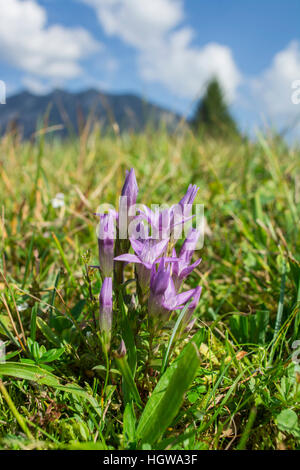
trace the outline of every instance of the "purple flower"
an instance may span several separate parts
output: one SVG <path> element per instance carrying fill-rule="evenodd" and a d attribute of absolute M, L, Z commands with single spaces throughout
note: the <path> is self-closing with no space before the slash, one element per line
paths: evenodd
<path fill-rule="evenodd" d="M 149 315 L 158 320 L 168 320 L 170 313 L 174 310 L 181 309 L 187 301 L 191 299 L 195 292 L 195 288 L 179 294 L 178 295 L 170 272 L 170 265 L 166 267 L 164 258 L 161 259 L 157 272 L 154 264 L 151 271 L 150 290 L 150 294 L 148 304 Z"/>
<path fill-rule="evenodd" d="M 152 266 L 165 251 L 167 247 L 169 240 L 167 239 L 159 241 L 150 238 L 145 240 L 139 240 L 132 238 L 130 240 L 132 247 L 136 254 L 124 254 L 114 258 L 117 261 L 124 261 L 128 263 L 136 263 L 136 268 L 139 284 L 142 292 L 144 293 L 149 287 L 150 278 Z"/>
<path fill-rule="evenodd" d="M 107 351 L 109 350 L 111 336 L 112 322 L 113 303 L 112 292 L 112 277 L 106 277 L 103 282 L 102 285 L 99 298 L 99 305 L 100 315 L 99 319 L 100 329 L 102 333 L 103 343 Z"/>
<path fill-rule="evenodd" d="M 111 277 L 113 273 L 114 244 L 115 232 L 114 220 L 116 217 L 116 213 L 110 212 L 109 214 L 100 214 L 100 222 L 98 228 L 98 237 L 99 259 L 99 265 L 103 278 Z"/>
<path fill-rule="evenodd" d="M 193 299 L 189 305 L 188 309 L 183 319 L 183 324 L 189 329 L 191 329 L 195 321 L 196 320 L 191 320 L 191 318 L 195 310 L 198 305 L 202 290 L 202 286 L 198 286 L 194 289 L 193 298 Z"/>
<path fill-rule="evenodd" d="M 190 206 L 192 205 L 195 199 L 199 189 L 200 188 L 195 185 L 192 185 L 190 184 L 186 193 L 184 197 L 180 200 L 179 204 L 183 209 L 186 205 Z"/>
<path fill-rule="evenodd" d="M 123 339 L 121 339 L 121 341 L 118 351 L 114 354 L 120 359 L 121 359 L 125 357 L 127 353 L 127 351 L 125 343 Z"/>
<path fill-rule="evenodd" d="M 134 218 L 135 214 L 135 208 L 138 192 L 138 187 L 133 167 L 130 171 L 126 171 L 126 176 L 124 184 L 122 189 L 121 194 L 119 205 L 118 224 L 118 237 L 117 248 L 116 252 L 118 255 L 125 253 L 129 250 L 128 229 L 131 222 Z M 123 269 L 121 265 L 118 264 L 120 270 Z"/>
<path fill-rule="evenodd" d="M 153 232 L 153 237 L 156 238 L 162 239 L 169 237 L 173 234 L 175 227 L 181 226 L 189 220 L 190 220 L 195 216 L 191 216 L 192 205 L 199 189 L 196 185 L 190 185 L 185 196 L 181 199 L 179 203 L 172 206 L 161 211 L 159 211 L 159 206 L 155 212 L 154 212 L 146 206 L 140 212 L 140 218 L 142 218 L 148 222 L 152 228 Z"/>
<path fill-rule="evenodd" d="M 127 204 L 128 208 L 136 203 L 138 192 L 138 187 L 135 174 L 133 167 L 130 171 L 126 171 L 126 176 L 124 184 L 122 189 L 121 196 L 126 196 L 127 198 Z"/>
<path fill-rule="evenodd" d="M 190 264 L 193 254 L 196 248 L 197 243 L 200 236 L 200 231 L 195 229 L 191 228 L 187 237 L 181 248 L 178 259 L 177 257 L 175 247 L 173 250 L 173 257 L 178 261 L 174 261 L 173 265 L 172 274 L 173 280 L 175 284 L 176 289 L 179 290 L 182 282 L 200 263 L 202 259 L 198 259 L 198 260 L 192 264 Z"/>

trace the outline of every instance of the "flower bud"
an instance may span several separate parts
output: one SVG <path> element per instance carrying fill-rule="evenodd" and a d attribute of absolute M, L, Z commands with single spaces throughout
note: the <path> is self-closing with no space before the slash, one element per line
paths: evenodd
<path fill-rule="evenodd" d="M 100 222 L 98 228 L 98 238 L 99 260 L 99 264 L 100 268 L 103 278 L 111 277 L 113 273 L 114 244 L 115 233 L 115 229 L 114 222 L 116 215 L 111 213 L 100 215 Z"/>

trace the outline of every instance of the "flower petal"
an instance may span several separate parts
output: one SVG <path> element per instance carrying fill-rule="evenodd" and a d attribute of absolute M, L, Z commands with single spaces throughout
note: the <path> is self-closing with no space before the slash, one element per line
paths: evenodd
<path fill-rule="evenodd" d="M 115 257 L 114 260 L 117 261 L 122 261 L 130 263 L 142 263 L 142 262 L 136 255 L 127 253 L 129 254 L 125 254 Z"/>

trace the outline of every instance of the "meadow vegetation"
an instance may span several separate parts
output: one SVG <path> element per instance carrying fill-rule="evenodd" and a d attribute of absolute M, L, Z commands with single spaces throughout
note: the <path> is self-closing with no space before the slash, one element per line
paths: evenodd
<path fill-rule="evenodd" d="M 54 138 L 55 132 L 40 133 L 34 142 L 25 142 L 12 134 L 4 136 L 0 143 L 0 241 L 0 338 L 5 344 L 7 361 L 0 363 L 0 445 L 2 449 L 284 449 L 297 449 L 300 445 L 300 393 L 299 336 L 300 314 L 300 244 L 299 225 L 300 203 L 300 150 L 289 147 L 277 137 L 260 135 L 254 143 L 237 137 L 224 141 L 208 138 L 198 139 L 187 129 L 180 128 L 171 135 L 163 131 L 146 130 L 143 134 L 103 135 L 100 129 L 61 141 Z M 200 254 L 202 261 L 189 278 L 187 288 L 202 286 L 201 299 L 194 315 L 197 319 L 189 336 L 197 343 L 200 358 L 195 376 L 185 392 L 179 409 L 161 417 L 159 424 L 149 418 L 149 435 L 140 440 L 136 433 L 143 410 L 160 378 L 163 358 L 172 330 L 165 330 L 160 339 L 163 348 L 149 358 L 148 332 L 133 337 L 137 365 L 133 384 L 126 380 L 117 358 L 112 355 L 107 385 L 106 363 L 97 332 L 101 280 L 98 271 L 88 267 L 98 263 L 95 213 L 99 204 L 107 202 L 117 207 L 126 169 L 134 167 L 139 185 L 139 201 L 146 203 L 177 203 L 192 182 L 200 187 L 196 202 L 204 204 L 207 223 L 205 241 Z M 173 342 L 168 359 L 169 368 L 185 365 L 187 371 L 193 358 L 187 348 L 189 340 Z M 126 297 L 131 291 L 131 284 L 123 288 L 124 309 L 113 313 L 122 330 L 128 315 Z M 121 337 L 112 339 L 112 351 L 116 349 Z M 130 322 L 126 326 L 130 341 Z"/>

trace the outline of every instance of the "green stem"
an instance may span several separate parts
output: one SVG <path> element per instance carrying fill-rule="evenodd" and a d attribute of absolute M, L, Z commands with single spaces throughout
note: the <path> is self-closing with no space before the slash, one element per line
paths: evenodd
<path fill-rule="evenodd" d="M 106 349 L 104 348 L 103 347 L 105 356 L 106 364 L 106 373 L 104 386 L 102 392 L 102 398 L 104 398 L 106 391 L 106 390 L 108 383 L 110 368 L 108 353 Z"/>

